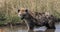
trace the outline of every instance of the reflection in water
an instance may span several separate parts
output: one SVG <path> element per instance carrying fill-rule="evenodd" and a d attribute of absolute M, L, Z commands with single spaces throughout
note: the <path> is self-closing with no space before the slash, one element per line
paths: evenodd
<path fill-rule="evenodd" d="M 24 26 L 13 26 L 13 28 L 9 27 L 8 25 L 7 27 L 0 27 L 0 32 L 28 32 L 27 30 L 27 27 Z M 60 32 L 60 24 L 56 24 L 55 26 L 56 26 L 56 30 L 53 29 L 45 29 L 46 27 L 43 27 L 43 28 L 38 28 L 35 31 L 29 30 L 29 32 Z M 44 29 L 45 29 L 45 30 Z"/>
<path fill-rule="evenodd" d="M 6 27 L 5 29 L 1 28 L 0 27 L 0 32 L 26 32 L 28 31 L 20 28 L 20 29 L 18 28 L 19 29 L 15 29 L 18 27 L 13 28 L 13 29 L 12 31 L 9 27 L 9 29 Z M 40 30 L 38 31 L 34 31 L 30 30 L 29 32 L 54 32 L 56 30 L 52 29 L 47 29 L 44 31 Z"/>
<path fill-rule="evenodd" d="M 38 31 L 35 32 L 55 32 L 55 29 L 46 29 L 45 31 L 40 30 Z"/>

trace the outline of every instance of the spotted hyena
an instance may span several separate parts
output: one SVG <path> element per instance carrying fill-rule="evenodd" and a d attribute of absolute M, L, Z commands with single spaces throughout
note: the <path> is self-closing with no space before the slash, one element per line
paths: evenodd
<path fill-rule="evenodd" d="M 46 26 L 47 28 L 48 29 L 55 29 L 55 19 L 53 15 L 49 15 L 49 13 L 42 13 L 36 12 L 32 12 L 27 9 L 23 8 L 19 8 L 21 9 L 18 9 L 18 16 L 21 17 L 22 20 L 26 20 L 25 21 L 29 29 L 33 30 L 36 25 L 36 27 L 39 26 L 39 27 Z"/>

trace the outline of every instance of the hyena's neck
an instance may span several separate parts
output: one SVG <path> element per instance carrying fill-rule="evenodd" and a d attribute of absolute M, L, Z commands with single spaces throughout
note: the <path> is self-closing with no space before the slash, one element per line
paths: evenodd
<path fill-rule="evenodd" d="M 28 22 L 30 22 L 35 23 L 33 22 L 38 20 L 36 19 L 32 16 L 29 14 L 28 13 L 28 18 L 23 18 Z"/>

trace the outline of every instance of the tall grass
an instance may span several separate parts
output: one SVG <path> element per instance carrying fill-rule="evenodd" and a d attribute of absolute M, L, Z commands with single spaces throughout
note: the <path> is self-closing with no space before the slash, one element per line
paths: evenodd
<path fill-rule="evenodd" d="M 22 7 L 27 8 L 31 11 L 42 12 L 46 12 L 47 11 L 54 15 L 58 17 L 60 17 L 60 1 L 58 0 L 5 0 L 1 2 L 0 3 L 1 3 L 0 6 L 1 4 L 0 11 L 0 19 L 4 19 L 3 21 L 6 22 L 19 22 L 20 21 L 17 15 L 17 10 Z M 0 20 L 0 24 L 2 22 L 3 23 L 2 20 Z"/>

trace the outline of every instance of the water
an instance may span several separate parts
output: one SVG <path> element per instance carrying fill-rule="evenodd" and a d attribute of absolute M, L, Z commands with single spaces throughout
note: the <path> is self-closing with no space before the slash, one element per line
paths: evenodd
<path fill-rule="evenodd" d="M 23 26 L 13 26 L 12 28 L 9 26 L 5 26 L 7 27 L 0 27 L 0 32 L 27 32 L 27 30 L 28 32 L 27 27 Z M 34 28 L 34 31 L 37 32 L 60 32 L 60 23 L 55 25 L 56 26 L 56 30 L 51 30 L 53 29 L 49 30 L 50 29 L 46 30 L 46 27 Z"/>

